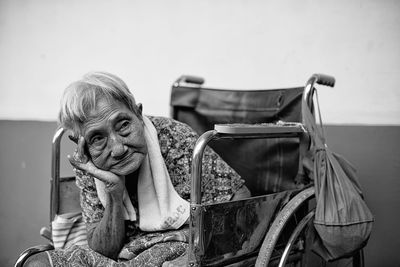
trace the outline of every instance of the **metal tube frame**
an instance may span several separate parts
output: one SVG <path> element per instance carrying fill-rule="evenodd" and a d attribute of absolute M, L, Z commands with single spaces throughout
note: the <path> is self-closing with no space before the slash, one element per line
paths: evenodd
<path fill-rule="evenodd" d="M 29 248 L 22 252 L 19 256 L 15 264 L 14 263 L 14 267 L 23 267 L 27 259 L 31 256 L 38 253 L 54 249 L 54 246 L 50 244 L 46 244 L 48 245 L 42 245 Z"/>
<path fill-rule="evenodd" d="M 50 223 L 58 213 L 59 209 L 60 191 L 60 145 L 64 132 L 65 134 L 65 129 L 59 128 L 54 135 L 52 142 L 52 149 L 51 172 L 51 190 L 50 213 Z"/>
<path fill-rule="evenodd" d="M 287 244 L 285 248 L 279 263 L 278 267 L 284 267 L 289 256 L 291 250 L 300 234 L 301 234 L 308 224 L 314 217 L 315 212 L 311 211 L 304 217 L 303 218 L 297 225 L 289 239 Z"/>

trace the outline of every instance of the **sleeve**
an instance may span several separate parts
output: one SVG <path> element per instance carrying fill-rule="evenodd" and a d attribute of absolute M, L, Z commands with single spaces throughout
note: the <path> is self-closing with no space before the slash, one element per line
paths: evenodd
<path fill-rule="evenodd" d="M 91 224 L 99 222 L 103 216 L 104 212 L 104 208 L 99 199 L 97 193 L 95 184 L 93 176 L 88 175 L 84 175 L 81 171 L 76 171 L 76 183 L 80 191 L 80 203 L 82 210 L 82 215 L 83 219 L 86 224 Z"/>
<path fill-rule="evenodd" d="M 161 150 L 172 182 L 176 190 L 183 198 L 188 200 L 190 198 L 191 176 L 192 155 L 195 144 L 199 136 L 187 125 L 177 121 L 171 120 L 168 125 L 161 128 L 159 132 L 159 138 Z M 201 186 L 203 203 L 216 203 L 230 200 L 233 196 L 244 184 L 244 180 L 215 152 L 209 146 L 204 150 L 202 166 L 202 182 Z"/>

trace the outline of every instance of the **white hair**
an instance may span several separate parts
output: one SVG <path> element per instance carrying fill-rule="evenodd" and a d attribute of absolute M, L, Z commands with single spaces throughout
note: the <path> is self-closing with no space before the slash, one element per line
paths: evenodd
<path fill-rule="evenodd" d="M 58 120 L 59 126 L 72 131 L 76 138 L 80 134 L 82 125 L 89 117 L 90 112 L 96 108 L 96 104 L 99 100 L 104 99 L 108 101 L 118 101 L 125 105 L 139 117 L 140 117 L 140 113 L 136 104 L 135 99 L 125 83 L 118 77 L 112 74 L 104 72 L 90 72 L 83 76 L 83 78 L 70 84 L 65 90 L 61 100 L 61 105 Z"/>

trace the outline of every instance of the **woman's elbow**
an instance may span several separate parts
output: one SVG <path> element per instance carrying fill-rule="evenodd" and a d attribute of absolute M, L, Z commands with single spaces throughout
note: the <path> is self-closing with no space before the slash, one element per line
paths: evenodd
<path fill-rule="evenodd" d="M 244 185 L 236 192 L 235 193 L 232 198 L 232 201 L 237 200 L 243 199 L 251 197 L 251 193 L 248 188 Z"/>
<path fill-rule="evenodd" d="M 103 238 L 99 238 L 99 236 L 95 234 L 96 227 L 92 227 L 94 228 L 88 229 L 87 235 L 87 239 L 89 248 L 98 253 L 108 258 L 115 260 L 117 260 L 119 253 L 119 252 L 121 248 L 116 249 L 112 246 L 113 242 L 109 242 Z"/>

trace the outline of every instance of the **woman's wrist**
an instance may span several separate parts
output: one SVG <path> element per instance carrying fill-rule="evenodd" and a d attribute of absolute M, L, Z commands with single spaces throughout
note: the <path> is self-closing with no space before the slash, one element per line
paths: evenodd
<path fill-rule="evenodd" d="M 124 193 L 125 189 L 125 176 L 117 176 L 119 177 L 119 181 L 116 183 L 106 183 L 105 190 L 106 195 L 111 199 L 118 202 L 119 200 L 122 203 Z"/>
<path fill-rule="evenodd" d="M 106 192 L 107 202 L 110 205 L 121 205 L 119 206 L 123 207 L 123 191 L 113 191 L 109 192 Z"/>

